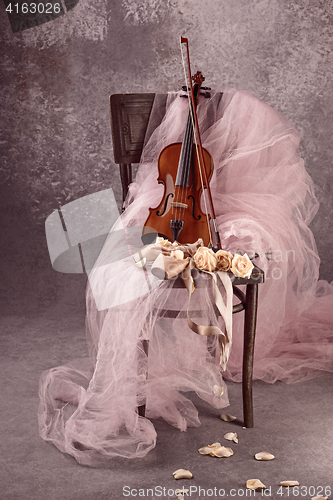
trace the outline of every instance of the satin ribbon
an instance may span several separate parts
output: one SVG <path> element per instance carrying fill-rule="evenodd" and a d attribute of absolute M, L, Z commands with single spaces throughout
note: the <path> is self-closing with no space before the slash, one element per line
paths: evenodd
<path fill-rule="evenodd" d="M 191 271 L 196 267 L 193 257 L 199 247 L 203 246 L 203 240 L 199 239 L 198 241 L 192 244 L 174 246 L 170 245 L 151 244 L 144 247 L 133 256 L 137 266 L 145 267 L 146 262 L 153 262 L 151 272 L 160 279 L 171 279 L 181 275 L 188 293 L 187 316 L 187 322 L 190 329 L 197 334 L 203 336 L 217 335 L 220 347 L 220 366 L 224 372 L 229 357 L 232 343 L 232 321 L 233 295 L 232 282 L 228 273 L 221 271 L 212 272 L 204 270 L 199 271 L 210 275 L 212 280 L 213 299 L 225 324 L 225 333 L 217 326 L 211 326 L 199 325 L 192 321 L 189 315 L 190 302 L 195 286 Z M 224 301 L 217 284 L 217 277 L 219 278 L 226 292 L 226 303 Z M 180 250 L 184 253 L 184 259 L 177 259 L 173 253 Z"/>

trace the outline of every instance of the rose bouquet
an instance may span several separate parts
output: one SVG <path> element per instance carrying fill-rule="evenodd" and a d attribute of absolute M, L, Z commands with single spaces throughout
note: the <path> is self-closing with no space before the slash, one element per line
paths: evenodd
<path fill-rule="evenodd" d="M 217 271 L 232 272 L 235 276 L 243 278 L 250 278 L 254 266 L 250 259 L 246 253 L 242 255 L 235 253 L 234 256 L 231 252 L 224 250 L 219 250 L 216 252 L 209 248 L 204 246 L 199 246 L 193 256 L 193 260 L 196 268 L 199 270 L 211 272 Z M 172 247 L 177 248 L 178 244 L 177 242 L 172 243 L 168 240 L 161 238 L 157 238 L 156 244 L 157 244 L 167 247 Z M 175 257 L 177 260 L 181 260 L 185 258 L 183 251 L 177 249 L 171 252 L 171 256 Z"/>

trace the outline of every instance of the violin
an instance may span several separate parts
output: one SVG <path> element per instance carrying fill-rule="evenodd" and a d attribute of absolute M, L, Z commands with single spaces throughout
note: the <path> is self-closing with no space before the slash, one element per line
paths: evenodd
<path fill-rule="evenodd" d="M 208 210 L 205 194 L 208 190 L 216 238 L 216 243 L 221 248 L 211 196 L 209 184 L 214 169 L 213 160 L 209 152 L 202 147 L 197 120 L 196 109 L 202 83 L 205 79 L 199 71 L 194 76 L 189 78 L 189 108 L 182 142 L 168 145 L 160 153 L 158 159 L 158 183 L 164 184 L 164 193 L 158 206 L 154 208 L 149 208 L 149 215 L 143 227 L 142 236 L 144 244 L 155 238 L 157 232 L 159 236 L 182 244 L 193 243 L 199 238 L 203 239 L 204 245 L 213 247 L 213 243 L 211 227 L 211 216 Z M 187 43 L 189 75 L 191 75 L 189 63 L 188 42 L 186 38 L 181 37 L 181 43 Z M 203 196 L 206 213 L 201 210 L 201 200 Z"/>

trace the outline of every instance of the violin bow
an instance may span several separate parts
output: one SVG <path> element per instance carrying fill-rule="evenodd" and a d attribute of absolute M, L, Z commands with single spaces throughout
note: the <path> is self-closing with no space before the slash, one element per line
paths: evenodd
<path fill-rule="evenodd" d="M 214 228 L 216 241 L 219 249 L 222 249 L 220 237 L 218 230 L 212 196 L 208 180 L 203 153 L 203 149 L 199 129 L 193 88 L 190 64 L 188 40 L 187 38 L 181 36 L 180 39 L 181 53 L 183 59 L 182 44 L 186 44 L 187 60 L 189 78 L 189 85 L 186 73 L 184 58 L 183 63 L 186 85 L 191 99 L 193 114 L 191 112 L 192 118 L 192 123 L 194 134 L 196 149 L 198 157 L 198 162 L 201 175 L 201 179 L 204 201 L 207 217 L 207 222 L 210 235 L 211 233 L 208 217 L 208 213 L 204 188 L 202 177 L 202 172 L 208 195 L 210 207 L 210 211 Z M 211 241 L 212 247 L 214 243 Z"/>

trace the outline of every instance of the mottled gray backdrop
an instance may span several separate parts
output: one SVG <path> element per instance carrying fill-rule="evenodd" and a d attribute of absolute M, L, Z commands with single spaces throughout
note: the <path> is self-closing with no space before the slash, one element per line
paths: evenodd
<path fill-rule="evenodd" d="M 322 262 L 320 275 L 331 281 L 333 277 L 331 250 L 333 242 L 331 215 L 333 202 L 331 198 L 333 145 L 333 100 L 332 75 L 333 6 L 331 1 L 302 0 L 81 0 L 74 9 L 58 19 L 37 27 L 13 34 L 2 2 L 0 2 L 1 58 L 1 145 L 3 149 L 1 165 L 1 271 L 0 275 L 1 303 L 7 313 L 36 311 L 60 300 L 65 291 L 71 290 L 68 300 L 84 300 L 85 276 L 62 275 L 51 269 L 45 240 L 44 225 L 46 217 L 59 206 L 90 193 L 112 187 L 120 204 L 121 193 L 118 169 L 113 162 L 108 101 L 110 93 L 178 90 L 183 82 L 178 38 L 182 34 L 189 37 L 193 70 L 200 69 L 206 77 L 206 83 L 213 87 L 221 84 L 251 91 L 288 117 L 295 125 L 302 137 L 301 149 L 308 171 L 314 180 L 321 207 L 312 225 Z"/>

